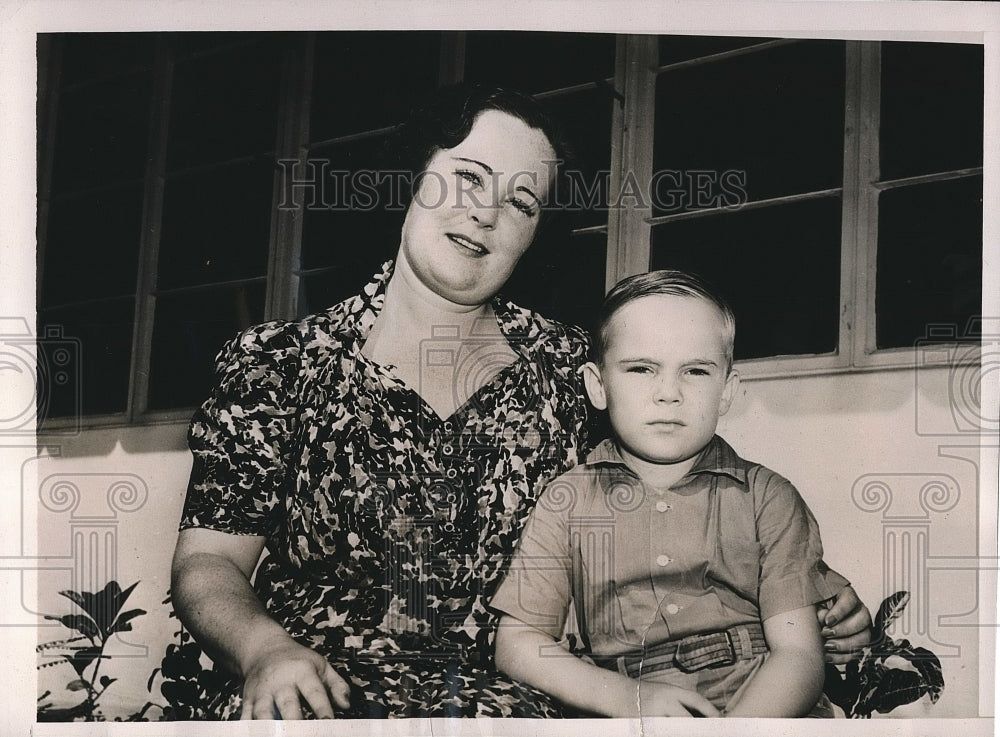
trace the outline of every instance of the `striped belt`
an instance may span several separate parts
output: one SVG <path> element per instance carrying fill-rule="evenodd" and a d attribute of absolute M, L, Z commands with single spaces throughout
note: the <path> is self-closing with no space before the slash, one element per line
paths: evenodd
<path fill-rule="evenodd" d="M 739 660 L 748 660 L 768 651 L 760 623 L 734 626 L 723 631 L 689 636 L 678 640 L 672 640 L 617 656 L 590 656 L 595 663 L 601 667 L 619 672 L 632 678 L 637 678 L 642 675 L 676 668 L 683 672 L 694 672 L 708 668 L 734 664 Z"/>

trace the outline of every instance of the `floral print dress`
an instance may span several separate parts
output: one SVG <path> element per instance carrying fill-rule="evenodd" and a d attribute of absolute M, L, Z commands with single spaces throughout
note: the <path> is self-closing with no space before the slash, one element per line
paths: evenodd
<path fill-rule="evenodd" d="M 371 361 L 360 352 L 381 308 L 393 265 L 390 261 L 360 295 L 298 322 L 273 322 L 250 328 L 224 347 L 217 359 L 217 386 L 192 420 L 188 439 L 195 458 L 181 526 L 266 536 L 266 556 L 255 575 L 255 588 L 269 613 L 299 642 L 323 654 L 352 688 L 350 717 L 559 717 L 560 709 L 545 694 L 504 677 L 491 666 L 496 615 L 487 608 L 529 514 L 546 483 L 575 464 L 584 452 L 586 409 L 579 370 L 587 355 L 586 335 L 497 298 L 493 304 L 501 332 L 517 356 L 446 419 L 440 417 L 388 367 Z M 241 684 L 232 679 L 210 702 L 208 712 L 219 718 L 239 717 Z"/>

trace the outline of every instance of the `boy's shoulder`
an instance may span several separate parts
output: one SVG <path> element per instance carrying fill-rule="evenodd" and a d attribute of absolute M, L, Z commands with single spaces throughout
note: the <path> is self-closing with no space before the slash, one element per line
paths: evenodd
<path fill-rule="evenodd" d="M 696 467 L 702 470 L 711 470 L 734 478 L 746 486 L 746 490 L 756 495 L 780 487 L 788 487 L 794 490 L 794 485 L 783 475 L 762 463 L 744 458 L 721 436 L 715 435 L 710 442 Z"/>

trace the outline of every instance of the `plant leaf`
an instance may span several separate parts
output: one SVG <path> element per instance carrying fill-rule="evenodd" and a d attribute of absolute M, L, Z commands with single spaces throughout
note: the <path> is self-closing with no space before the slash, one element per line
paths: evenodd
<path fill-rule="evenodd" d="M 910 595 L 908 591 L 897 591 L 882 602 L 876 615 L 875 621 L 873 629 L 874 633 L 874 639 L 879 639 L 886 634 L 887 630 L 894 620 L 898 618 L 910 600 Z"/>
<path fill-rule="evenodd" d="M 85 690 L 88 688 L 88 682 L 81 679 L 77 679 L 70 682 L 66 685 L 66 689 L 70 691 L 74 691 Z"/>
<path fill-rule="evenodd" d="M 79 606 L 85 609 L 85 600 L 80 592 L 69 590 L 59 591 L 59 594 L 67 598 L 68 598 Z"/>
<path fill-rule="evenodd" d="M 107 675 L 103 675 L 100 679 L 100 683 L 103 688 L 107 688 L 109 686 L 117 680 L 119 680 L 115 678 L 111 678 Z"/>
<path fill-rule="evenodd" d="M 141 609 L 136 609 L 125 612 L 118 616 L 111 630 L 111 633 L 129 631 L 132 629 L 131 624 L 129 620 L 141 615 L 146 614 L 146 611 Z"/>
<path fill-rule="evenodd" d="M 58 617 L 47 614 L 45 618 L 59 621 L 67 628 L 81 632 L 83 635 L 92 640 L 100 634 L 97 627 L 89 617 L 81 614 L 69 614 Z"/>
<path fill-rule="evenodd" d="M 102 656 L 101 651 L 102 647 L 86 647 L 75 651 L 68 659 L 81 678 L 84 670 L 91 665 L 94 661 Z"/>

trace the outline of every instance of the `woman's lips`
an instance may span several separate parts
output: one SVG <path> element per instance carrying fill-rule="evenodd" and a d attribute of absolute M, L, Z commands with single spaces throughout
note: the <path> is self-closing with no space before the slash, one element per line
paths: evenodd
<path fill-rule="evenodd" d="M 447 233 L 445 237 L 465 251 L 480 256 L 486 255 L 490 252 L 483 244 L 457 233 Z"/>

